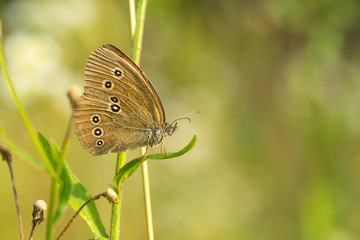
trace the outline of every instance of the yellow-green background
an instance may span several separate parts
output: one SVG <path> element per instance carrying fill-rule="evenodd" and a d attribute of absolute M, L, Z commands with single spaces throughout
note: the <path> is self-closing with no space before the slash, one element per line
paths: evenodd
<path fill-rule="evenodd" d="M 197 109 L 202 113 L 191 115 L 192 123 L 181 122 L 178 131 L 166 141 L 167 152 L 175 151 L 186 145 L 196 132 L 200 139 L 193 150 L 180 158 L 166 161 L 150 161 L 150 174 L 155 235 L 156 239 L 197 239 L 294 240 L 298 239 L 351 240 L 360 239 L 360 40 L 360 3 L 355 0 L 338 1 L 334 0 L 233 0 L 149 0 L 146 17 L 141 66 L 152 82 L 162 101 L 169 121 Z M 21 100 L 37 130 L 61 144 L 71 112 L 65 92 L 73 85 L 82 87 L 85 62 L 91 51 L 104 43 L 111 43 L 130 54 L 128 1 L 94 0 L 50 1 L 46 0 L 0 1 L 0 17 L 3 22 L 3 40 L 11 77 Z M 73 171 L 92 194 L 103 192 L 112 181 L 116 154 L 94 157 L 82 149 L 73 133 L 67 160 Z M 15 173 L 26 236 L 30 230 L 32 203 L 38 199 L 49 200 L 50 177 L 15 156 L 14 163 Z M 146 239 L 140 171 L 124 183 L 120 239 Z M 8 138 L 38 158 L 38 156 L 1 76 L 0 81 L 0 122 Z M 16 215 L 8 171 L 5 163 L 0 163 L 0 239 L 18 239 Z M 89 239 L 92 234 L 83 220 L 78 218 L 63 239 Z M 106 200 L 98 200 L 97 204 L 105 226 L 109 229 L 111 207 Z M 73 213 L 71 208 L 56 225 L 55 233 L 59 232 Z M 35 239 L 44 239 L 45 226 L 41 225 Z M 128 154 L 128 160 L 138 155 L 138 150 Z M 158 147 L 151 152 L 160 152 Z"/>

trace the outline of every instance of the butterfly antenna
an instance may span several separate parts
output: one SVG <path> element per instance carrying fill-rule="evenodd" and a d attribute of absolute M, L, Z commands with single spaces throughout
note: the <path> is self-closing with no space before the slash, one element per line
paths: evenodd
<path fill-rule="evenodd" d="M 181 120 L 185 119 L 189 121 L 189 123 L 191 123 L 191 119 L 188 117 L 186 117 L 194 113 L 199 113 L 201 112 L 197 110 L 195 111 L 194 111 L 184 115 L 185 116 L 179 117 L 181 118 L 176 119 L 170 124 L 168 125 L 172 125 L 176 122 L 180 120 Z"/>

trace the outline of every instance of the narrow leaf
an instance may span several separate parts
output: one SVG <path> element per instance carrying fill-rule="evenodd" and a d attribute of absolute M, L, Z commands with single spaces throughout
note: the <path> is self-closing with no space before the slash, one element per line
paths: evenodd
<path fill-rule="evenodd" d="M 48 159 L 50 160 L 52 166 L 52 170 L 53 172 L 55 168 L 56 170 L 56 162 L 52 157 L 52 151 L 51 146 L 48 140 L 39 132 L 38 135 L 39 140 L 46 154 Z"/>
<path fill-rule="evenodd" d="M 61 189 L 59 193 L 62 201 L 69 203 L 74 210 L 78 210 L 82 204 L 91 198 L 91 195 L 87 192 L 86 188 L 82 185 L 76 177 L 71 171 L 69 167 L 64 164 L 62 174 L 58 177 L 58 181 L 60 178 L 60 187 L 64 186 L 64 189 Z M 108 236 L 102 223 L 98 212 L 94 202 L 90 202 L 80 213 L 82 217 L 87 223 L 92 232 L 97 236 L 107 237 Z M 51 145 L 47 139 L 40 133 L 38 133 L 39 139 L 43 147 L 53 166 L 53 169 L 56 169 L 59 162 L 61 158 L 59 149 L 55 143 Z M 65 209 L 63 205 L 58 208 L 55 218 L 57 220 Z M 72 192 L 68 199 L 68 191 Z M 70 185 L 69 180 L 71 183 Z"/>
<path fill-rule="evenodd" d="M 177 152 L 173 153 L 168 153 L 167 152 L 166 157 L 164 153 L 158 154 L 154 154 L 146 156 L 145 159 L 142 158 L 144 157 L 139 157 L 132 160 L 125 164 L 123 168 L 117 173 L 113 179 L 113 183 L 115 186 L 119 186 L 125 179 L 129 177 L 135 172 L 137 168 L 141 166 L 142 162 L 147 159 L 152 159 L 161 160 L 178 157 L 186 153 L 192 149 L 195 145 L 199 136 L 195 135 L 194 136 L 187 146 L 185 147 L 181 150 Z"/>
<path fill-rule="evenodd" d="M 56 159 L 57 164 L 56 168 L 56 172 L 59 173 L 58 178 L 60 184 L 59 189 L 58 195 L 59 203 L 57 207 L 57 209 L 54 215 L 53 222 L 55 223 L 62 215 L 66 209 L 72 192 L 72 182 L 69 171 L 70 171 L 69 168 L 66 168 L 62 165 L 64 165 L 61 153 L 59 148 L 55 142 L 51 142 L 51 146 L 52 154 L 53 158 Z M 63 169 L 58 169 L 58 168 L 62 168 Z"/>

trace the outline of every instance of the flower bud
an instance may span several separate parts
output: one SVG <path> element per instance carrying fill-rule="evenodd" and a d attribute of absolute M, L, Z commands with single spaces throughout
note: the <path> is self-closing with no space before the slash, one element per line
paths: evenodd
<path fill-rule="evenodd" d="M 118 198 L 116 193 L 112 188 L 108 188 L 105 192 L 105 195 L 104 196 L 108 199 L 110 203 L 114 203 L 117 204 L 118 202 Z"/>

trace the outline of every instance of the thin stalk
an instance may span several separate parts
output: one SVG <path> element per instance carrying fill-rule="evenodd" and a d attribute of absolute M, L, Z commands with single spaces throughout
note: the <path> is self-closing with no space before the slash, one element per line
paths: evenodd
<path fill-rule="evenodd" d="M 37 226 L 33 224 L 31 230 L 29 237 L 29 240 L 33 240 L 33 235 L 35 231 L 36 227 Z"/>
<path fill-rule="evenodd" d="M 94 201 L 100 198 L 100 197 L 105 195 L 105 193 L 101 193 L 93 197 L 84 203 L 76 212 L 70 220 L 66 226 L 56 239 L 57 240 L 59 240 L 67 230 L 75 219 L 79 214 L 81 211 L 89 202 Z"/>
<path fill-rule="evenodd" d="M 7 163 L 9 168 L 11 179 L 13 190 L 16 208 L 17 212 L 19 228 L 20 238 L 22 240 L 24 239 L 23 227 L 21 213 L 18 198 L 15 182 L 14 171 L 13 172 L 12 161 L 12 157 L 11 153 L 9 149 L 5 144 L 1 143 L 0 144 L 0 156 L 2 156 L 3 160 Z M 1 25 L 1 21 L 0 23 Z"/>
<path fill-rule="evenodd" d="M 69 120 L 66 132 L 61 146 L 61 158 L 64 159 L 65 159 L 65 157 L 67 153 L 70 141 L 69 139 L 70 139 L 72 127 L 72 117 L 70 117 Z"/>
<path fill-rule="evenodd" d="M 130 30 L 131 38 L 131 42 L 133 42 L 133 40 L 135 32 L 136 22 L 135 5 L 135 1 L 133 0 L 129 0 L 129 11 L 130 15 L 129 13 L 130 19 Z"/>
<path fill-rule="evenodd" d="M 132 49 L 132 53 L 131 57 L 135 63 L 139 66 L 140 64 L 140 60 L 142 44 L 144 28 L 146 8 L 147 4 L 147 0 L 140 0 L 137 5 L 136 12 L 136 22 L 135 33 L 133 39 Z M 154 236 L 152 216 L 149 180 L 148 168 L 148 164 L 145 160 L 142 165 L 143 187 L 144 196 L 146 213 L 147 226 L 148 238 L 149 240 L 153 240 Z M 144 156 L 145 152 L 145 148 L 141 148 L 140 151 L 141 156 Z"/>
<path fill-rule="evenodd" d="M 142 165 L 143 186 L 144 197 L 145 203 L 145 207 L 147 224 L 148 238 L 150 240 L 154 240 L 154 234 L 152 216 L 151 199 L 149 179 L 148 168 L 148 161 L 145 160 Z M 145 148 L 141 148 L 141 155 L 144 156 L 145 152 Z"/>
<path fill-rule="evenodd" d="M 131 57 L 134 62 L 139 66 L 140 62 L 141 53 L 143 36 L 145 19 L 147 0 L 139 0 L 137 4 L 136 11 L 136 23 L 135 32 L 132 45 L 132 52 Z"/>
<path fill-rule="evenodd" d="M 58 188 L 56 178 L 54 177 L 52 177 L 51 181 L 50 194 L 48 211 L 48 215 L 46 227 L 46 240 L 51 240 L 53 235 L 54 227 L 53 217 L 54 215 L 55 210 L 56 198 Z"/>
<path fill-rule="evenodd" d="M 17 192 L 16 188 L 15 183 L 14 173 L 12 165 L 12 160 L 10 159 L 6 160 L 6 161 L 8 165 L 10 173 L 12 183 L 13 191 L 15 202 L 18 219 L 19 228 L 20 238 L 22 240 L 24 240 L 24 236 L 23 229 L 22 218 L 19 203 Z M 9 158 L 11 158 L 10 156 Z"/>
<path fill-rule="evenodd" d="M 120 224 L 121 204 L 121 187 L 122 189 L 121 183 L 119 186 L 115 186 L 115 190 L 117 194 L 118 200 L 118 204 L 113 204 L 112 207 L 111 225 L 110 234 L 110 240 L 118 240 L 120 237 Z M 125 164 L 126 156 L 126 152 L 124 152 L 118 154 L 116 165 L 116 171 L 115 173 L 116 175 Z"/>

